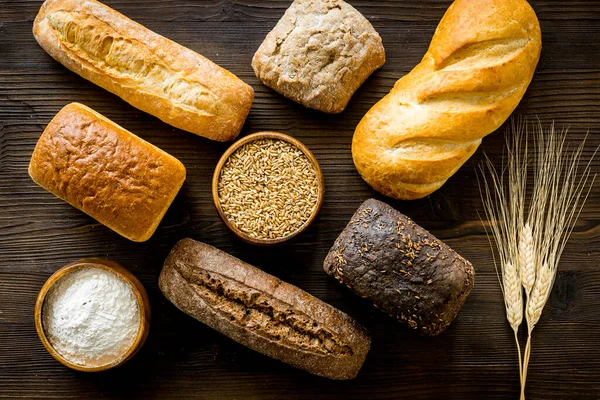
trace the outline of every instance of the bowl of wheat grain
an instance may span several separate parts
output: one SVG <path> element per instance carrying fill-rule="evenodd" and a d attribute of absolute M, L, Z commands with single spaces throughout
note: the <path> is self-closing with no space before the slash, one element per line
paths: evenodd
<path fill-rule="evenodd" d="M 315 157 L 306 146 L 293 137 L 275 132 L 261 132 L 247 136 L 233 144 L 223 155 L 218 163 L 213 176 L 212 189 L 213 198 L 217 211 L 227 226 L 240 238 L 249 243 L 260 245 L 275 245 L 289 240 L 306 230 L 316 218 L 323 202 L 324 192 L 324 181 L 320 167 Z"/>

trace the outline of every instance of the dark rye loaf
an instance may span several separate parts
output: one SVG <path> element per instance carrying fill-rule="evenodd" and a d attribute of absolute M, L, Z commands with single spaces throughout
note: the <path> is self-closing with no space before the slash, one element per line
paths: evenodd
<path fill-rule="evenodd" d="M 214 247 L 185 238 L 175 245 L 164 264 L 159 280 L 159 286 L 164 295 L 179 309 L 232 339 L 256 351 L 317 375 L 337 380 L 352 379 L 357 375 L 370 348 L 370 336 L 361 326 L 347 315 L 296 287 L 286 283 Z"/>
<path fill-rule="evenodd" d="M 374 305 L 424 335 L 437 335 L 448 327 L 464 303 L 474 284 L 474 269 L 470 263 L 410 219 L 388 205 L 371 198 L 361 205 L 326 257 L 323 269 L 361 297 L 371 300 Z"/>

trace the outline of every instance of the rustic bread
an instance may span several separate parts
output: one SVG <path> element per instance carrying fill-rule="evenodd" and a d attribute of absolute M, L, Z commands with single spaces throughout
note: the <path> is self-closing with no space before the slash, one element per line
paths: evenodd
<path fill-rule="evenodd" d="M 218 141 L 232 141 L 239 133 L 251 107 L 254 94 L 253 89 L 231 73 L 195 52 L 159 35 L 95 0 L 47 0 L 43 5 L 34 23 L 33 31 L 37 41 L 51 56 L 74 72 L 120 97 L 132 105 L 178 128 Z"/>
<path fill-rule="evenodd" d="M 295 0 L 275 27 L 268 35 L 254 56 L 252 64 L 257 77 L 266 85 L 292 100 L 307 107 L 329 113 L 339 113 L 343 111 L 353 94 L 371 74 L 385 63 L 385 53 L 380 36 L 366 18 L 350 5 L 342 0 Z"/>
<path fill-rule="evenodd" d="M 477 149 L 483 137 L 499 128 L 518 105 L 532 79 L 541 52 L 541 35 L 539 23 L 534 11 L 525 0 L 456 0 L 448 10 L 437 28 L 428 51 L 419 65 L 397 82 L 391 92 L 372 108 L 359 123 L 353 138 L 352 151 L 355 164 L 363 179 L 376 190 L 388 196 L 400 199 L 415 199 L 424 197 L 441 187 Z"/>
<path fill-rule="evenodd" d="M 371 300 L 374 305 L 411 328 L 425 335 L 436 335 L 442 332 L 453 320 L 464 303 L 474 284 L 474 270 L 471 264 L 435 237 L 408 218 L 385 203 L 370 198 L 361 205 L 348 225 L 338 238 L 324 261 L 324 270 L 360 296 Z"/>
<path fill-rule="evenodd" d="M 333 379 L 352 379 L 357 375 L 370 348 L 370 338 L 366 331 L 347 315 L 303 291 L 243 262 L 236 258 L 211 246 L 185 238 L 175 246 L 166 260 L 159 279 L 159 286 L 164 295 L 179 309 L 232 339 L 254 350 L 314 374 Z"/>
<path fill-rule="evenodd" d="M 64 107 L 51 121 L 37 143 L 29 165 L 29 174 L 36 183 L 126 238 L 138 242 L 145 241 L 151 237 L 185 180 L 186 171 L 182 163 L 175 158 L 117 125 L 92 109 L 80 104 L 73 103 Z"/>

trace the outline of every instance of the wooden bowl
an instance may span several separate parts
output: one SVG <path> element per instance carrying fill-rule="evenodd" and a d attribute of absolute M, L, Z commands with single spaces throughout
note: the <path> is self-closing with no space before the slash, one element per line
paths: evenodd
<path fill-rule="evenodd" d="M 55 272 L 45 283 L 39 293 L 35 307 L 35 324 L 37 332 L 46 350 L 59 362 L 68 367 L 79 371 L 88 372 L 98 372 L 107 370 L 121 365 L 134 356 L 144 343 L 148 335 L 150 324 L 150 303 L 146 292 L 144 288 L 137 278 L 126 269 L 117 263 L 103 259 L 90 258 L 80 260 L 67 265 Z M 101 366 L 89 367 L 77 364 L 71 362 L 56 351 L 48 339 L 44 330 L 43 323 L 43 308 L 45 299 L 47 294 L 53 285 L 63 277 L 74 271 L 87 267 L 95 267 L 113 273 L 129 284 L 132 289 L 138 304 L 140 311 L 140 324 L 137 335 L 129 349 L 121 356 L 107 364 Z"/>
<path fill-rule="evenodd" d="M 316 218 L 322 206 L 324 195 L 324 180 L 322 172 L 317 160 L 310 150 L 302 143 L 298 140 L 290 136 L 276 132 L 260 132 L 249 135 L 234 143 L 223 155 L 220 159 L 217 165 L 213 176 L 212 185 L 212 196 L 218 213 L 228 227 L 236 236 L 249 243 L 257 245 L 266 246 L 279 244 L 289 240 L 296 236 L 308 228 Z M 218 185 L 222 169 L 226 161 L 233 153 L 246 144 L 259 139 L 270 139 L 281 140 L 291 144 L 301 150 L 308 159 L 314 168 L 317 176 L 318 186 L 318 194 L 317 203 L 311 215 L 303 225 L 287 236 L 270 239 L 253 237 L 243 232 L 227 218 L 222 209 L 219 197 L 218 189 Z"/>

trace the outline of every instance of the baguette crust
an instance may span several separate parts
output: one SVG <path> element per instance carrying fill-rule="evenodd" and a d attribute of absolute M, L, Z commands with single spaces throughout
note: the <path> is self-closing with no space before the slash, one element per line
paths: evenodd
<path fill-rule="evenodd" d="M 360 122 L 354 135 L 352 149 L 354 162 L 363 179 L 376 190 L 390 197 L 407 200 L 421 198 L 440 188 L 471 156 L 478 148 L 483 137 L 499 128 L 516 108 L 532 79 L 541 51 L 541 30 L 535 13 L 525 0 L 456 0 L 446 12 L 435 33 L 428 51 L 419 65 L 397 82 L 391 92 L 372 108 Z"/>
<path fill-rule="evenodd" d="M 73 103 L 64 107 L 51 121 L 37 143 L 29 165 L 29 174 L 36 183 L 68 203 L 89 215 L 119 234 L 133 241 L 140 242 L 148 240 L 153 234 L 185 180 L 186 170 L 179 160 L 117 125 L 92 109 L 77 103 Z"/>
<path fill-rule="evenodd" d="M 166 260 L 159 279 L 159 286 L 164 295 L 179 309 L 232 339 L 256 351 L 317 375 L 340 380 L 354 378 L 358 373 L 370 348 L 370 337 L 362 327 L 347 315 L 296 287 L 286 283 L 234 257 L 211 246 L 187 238 L 177 243 Z"/>
<path fill-rule="evenodd" d="M 46 0 L 34 22 L 33 33 L 39 44 L 55 59 L 74 72 L 118 96 L 135 107 L 147 112 L 176 127 L 218 141 L 229 141 L 237 137 L 249 112 L 254 96 L 253 89 L 231 73 L 195 52 L 159 35 L 95 0 Z"/>
<path fill-rule="evenodd" d="M 343 111 L 353 94 L 371 74 L 385 63 L 385 53 L 381 38 L 367 19 L 349 4 L 341 0 L 295 0 L 275 27 L 267 36 L 254 56 L 252 62 L 256 76 L 266 85 L 292 100 L 306 107 L 329 113 L 339 113 Z"/>
<path fill-rule="evenodd" d="M 473 286 L 475 273 L 473 265 L 410 219 L 383 202 L 371 199 L 361 205 L 348 225 L 340 235 L 324 261 L 324 270 L 361 297 L 370 299 L 375 306 L 421 334 L 433 336 L 440 334 L 450 325 L 463 305 Z"/>

